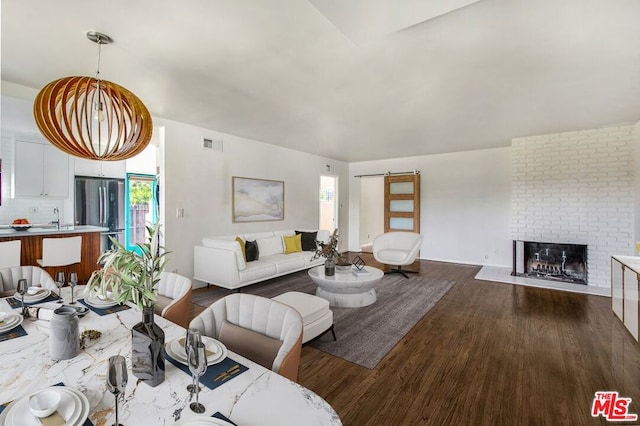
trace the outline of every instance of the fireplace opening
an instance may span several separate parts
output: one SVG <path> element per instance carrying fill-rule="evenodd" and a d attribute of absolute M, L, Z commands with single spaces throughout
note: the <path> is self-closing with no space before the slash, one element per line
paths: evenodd
<path fill-rule="evenodd" d="M 578 244 L 566 244 L 524 241 L 514 241 L 514 266 L 513 275 L 538 278 L 587 285 L 587 246 Z M 521 252 L 521 258 L 517 259 L 517 252 Z M 521 268 L 516 267 L 519 259 Z"/>

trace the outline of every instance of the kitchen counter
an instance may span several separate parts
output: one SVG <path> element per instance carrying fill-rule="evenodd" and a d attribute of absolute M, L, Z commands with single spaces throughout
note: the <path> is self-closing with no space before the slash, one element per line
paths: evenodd
<path fill-rule="evenodd" d="M 10 225 L 0 225 L 0 237 L 19 237 L 33 235 L 47 235 L 74 234 L 94 232 L 107 232 L 108 228 L 103 227 L 83 225 L 84 226 L 63 226 L 58 230 L 55 225 L 34 225 L 27 230 L 22 230 L 18 231 L 11 228 Z"/>
<path fill-rule="evenodd" d="M 0 242 L 15 240 L 21 240 L 21 266 L 38 266 L 37 260 L 42 258 L 42 247 L 44 238 L 60 238 L 78 236 L 82 236 L 81 251 L 81 263 L 57 267 L 46 267 L 44 268 L 53 278 L 56 271 L 63 271 L 67 277 L 70 272 L 77 272 L 79 283 L 84 285 L 94 270 L 99 269 L 98 261 L 101 251 L 101 233 L 108 231 L 108 228 L 93 226 L 77 226 L 63 227 L 59 231 L 56 226 L 40 227 L 34 224 L 32 228 L 22 231 L 13 230 L 6 225 L 0 231 Z"/>

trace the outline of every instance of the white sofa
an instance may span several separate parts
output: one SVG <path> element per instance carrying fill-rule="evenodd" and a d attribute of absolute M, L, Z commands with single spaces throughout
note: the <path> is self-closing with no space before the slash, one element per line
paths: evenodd
<path fill-rule="evenodd" d="M 237 289 L 255 283 L 323 264 L 325 259 L 321 257 L 312 261 L 314 251 L 306 251 L 284 254 L 285 248 L 282 236 L 295 236 L 295 229 L 287 230 L 202 238 L 202 244 L 194 247 L 194 279 L 206 283 L 229 289 Z M 244 241 L 257 241 L 259 252 L 258 260 L 246 262 L 240 245 L 235 237 L 239 237 Z M 329 240 L 330 234 L 328 230 L 318 230 L 316 240 L 325 242 Z M 317 230 L 297 229 L 304 232 L 315 232 Z"/>

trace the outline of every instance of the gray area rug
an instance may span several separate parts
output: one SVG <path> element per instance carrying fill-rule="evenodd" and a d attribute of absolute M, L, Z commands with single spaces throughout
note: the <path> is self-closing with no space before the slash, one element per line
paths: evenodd
<path fill-rule="evenodd" d="M 456 282 L 416 276 L 407 279 L 397 274 L 384 275 L 381 283 L 376 287 L 377 302 L 369 306 L 360 308 L 333 308 L 335 330 L 338 340 L 334 342 L 330 332 L 310 345 L 318 349 L 370 369 L 374 368 L 379 362 L 403 337 L 449 290 Z M 297 291 L 311 294 L 315 294 L 316 287 L 308 276 L 305 270 L 243 288 L 242 292 L 270 298 L 288 291 Z M 212 287 L 206 291 L 198 291 L 192 295 L 192 302 L 201 306 L 207 307 L 220 298 L 232 293 L 233 291 Z"/>

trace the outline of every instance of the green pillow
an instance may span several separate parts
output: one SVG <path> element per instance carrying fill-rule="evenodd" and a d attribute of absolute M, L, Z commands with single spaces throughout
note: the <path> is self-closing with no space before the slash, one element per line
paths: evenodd
<path fill-rule="evenodd" d="M 243 241 L 238 235 L 235 239 L 239 244 L 240 245 L 243 257 L 245 260 L 246 262 L 246 252 L 244 239 Z"/>
<path fill-rule="evenodd" d="M 301 252 L 302 250 L 301 236 L 302 235 L 298 234 L 294 236 L 283 236 L 283 240 L 285 248 L 284 254 L 297 252 Z"/>

